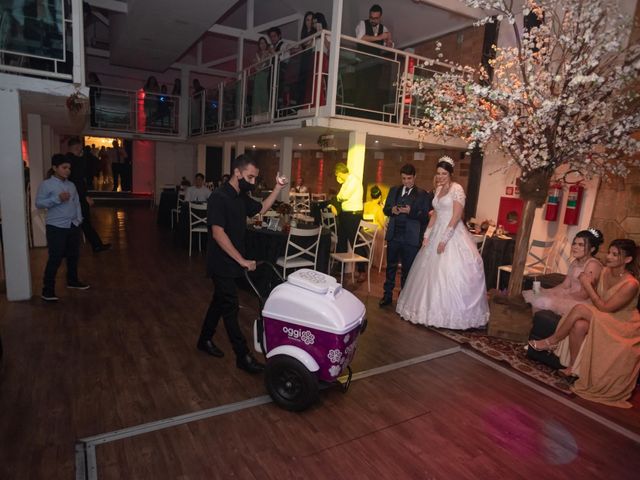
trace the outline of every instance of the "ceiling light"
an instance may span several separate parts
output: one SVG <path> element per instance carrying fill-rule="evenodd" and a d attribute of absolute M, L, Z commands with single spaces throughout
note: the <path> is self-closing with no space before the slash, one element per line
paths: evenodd
<path fill-rule="evenodd" d="M 374 143 L 377 144 L 380 142 L 377 140 L 375 140 Z"/>
<path fill-rule="evenodd" d="M 301 147 L 302 147 L 302 143 L 299 143 L 298 146 Z"/>
<path fill-rule="evenodd" d="M 251 147 L 255 149 L 256 147 L 256 145 L 251 145 L 253 146 Z"/>
<path fill-rule="evenodd" d="M 277 148 L 277 144 L 273 144 L 274 149 L 276 146 Z"/>

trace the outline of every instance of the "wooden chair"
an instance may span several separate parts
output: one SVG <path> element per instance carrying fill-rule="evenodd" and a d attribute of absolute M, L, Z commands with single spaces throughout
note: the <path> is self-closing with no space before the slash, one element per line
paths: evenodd
<path fill-rule="evenodd" d="M 555 242 L 552 240 L 548 241 L 532 240 L 529 249 L 527 259 L 532 259 L 525 264 L 524 272 L 524 276 L 537 275 L 542 275 L 546 273 L 551 263 L 553 246 Z M 496 289 L 499 290 L 500 282 L 500 276 L 502 271 L 512 273 L 512 265 L 504 265 L 498 267 Z"/>
<path fill-rule="evenodd" d="M 289 232 L 286 248 L 284 256 L 277 259 L 276 264 L 283 268 L 283 277 L 286 279 L 288 269 L 295 269 L 305 267 L 311 267 L 315 270 L 317 266 L 317 258 L 322 228 L 318 227 L 307 229 L 303 229 L 292 227 Z M 316 237 L 314 241 L 308 246 L 303 246 L 296 242 L 296 238 L 308 238 L 310 237 Z"/>
<path fill-rule="evenodd" d="M 334 253 L 330 254 L 332 259 L 341 263 L 341 285 L 343 282 L 344 267 L 345 263 L 368 263 L 367 274 L 368 292 L 370 292 L 370 273 L 373 256 L 373 245 L 379 228 L 377 224 L 368 222 L 361 220 L 353 243 L 353 251 L 349 252 Z M 365 257 L 355 253 L 358 248 L 368 248 L 368 256 Z M 354 273 L 352 269 L 352 281 L 354 281 Z"/>
<path fill-rule="evenodd" d="M 207 204 L 204 204 L 189 202 L 189 256 L 191 256 L 192 250 L 193 233 L 198 233 L 199 245 L 199 250 L 202 251 L 202 243 L 201 241 L 202 237 L 201 233 L 208 234 L 207 217 Z"/>

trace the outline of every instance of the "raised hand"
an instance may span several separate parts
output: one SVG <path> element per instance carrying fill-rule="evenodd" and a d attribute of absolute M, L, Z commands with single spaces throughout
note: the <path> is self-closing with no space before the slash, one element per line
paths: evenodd
<path fill-rule="evenodd" d="M 276 184 L 282 187 L 286 186 L 288 183 L 288 179 L 284 176 L 281 175 L 279 171 L 278 170 L 276 177 Z"/>

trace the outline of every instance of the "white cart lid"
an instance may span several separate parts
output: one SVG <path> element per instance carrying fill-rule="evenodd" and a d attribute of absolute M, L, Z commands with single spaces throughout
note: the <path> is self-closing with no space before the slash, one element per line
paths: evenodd
<path fill-rule="evenodd" d="M 327 275 L 323 273 L 308 269 L 300 269 L 287 276 L 287 281 L 295 285 L 306 289 L 316 293 L 323 294 L 331 293 L 341 286 L 334 277 Z"/>
<path fill-rule="evenodd" d="M 343 288 L 333 277 L 308 269 L 302 269 L 288 275 L 286 282 L 275 287 L 269 296 L 263 308 L 263 317 L 338 334 L 346 333 L 362 322 L 366 311 L 363 303 L 349 291 Z"/>

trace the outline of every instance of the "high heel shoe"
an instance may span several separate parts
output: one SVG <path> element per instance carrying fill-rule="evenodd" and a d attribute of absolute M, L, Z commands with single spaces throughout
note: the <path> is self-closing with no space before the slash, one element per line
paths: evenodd
<path fill-rule="evenodd" d="M 545 351 L 552 351 L 556 348 L 557 344 L 551 344 L 546 338 L 541 340 L 529 340 L 528 345 L 535 350 L 540 352 Z"/>
<path fill-rule="evenodd" d="M 579 377 L 573 372 L 571 367 L 567 367 L 567 368 L 557 370 L 558 375 L 565 379 L 569 381 L 574 381 Z"/>

